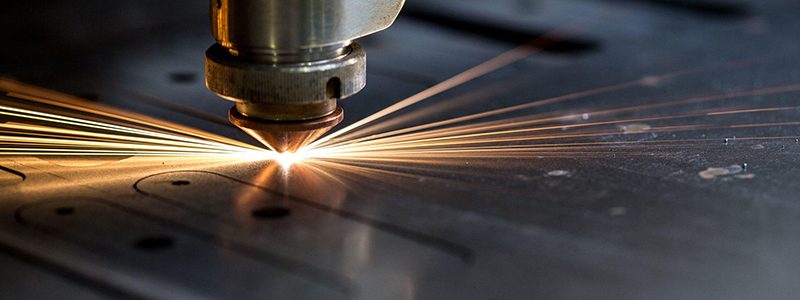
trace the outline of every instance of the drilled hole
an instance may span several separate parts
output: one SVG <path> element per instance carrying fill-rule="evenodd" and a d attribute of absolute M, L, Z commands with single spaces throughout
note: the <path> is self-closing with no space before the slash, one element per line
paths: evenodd
<path fill-rule="evenodd" d="M 169 76 L 170 80 L 175 83 L 187 84 L 188 83 L 193 83 L 197 81 L 197 77 L 195 73 L 191 72 L 173 72 L 169 74 Z"/>
<path fill-rule="evenodd" d="M 283 218 L 288 216 L 292 213 L 288 208 L 282 207 L 266 207 L 264 208 L 257 209 L 252 212 L 253 217 L 259 218 L 276 219 Z"/>
<path fill-rule="evenodd" d="M 328 99 L 337 99 L 341 98 L 341 82 L 339 78 L 338 77 L 334 77 L 330 79 L 329 79 L 326 85 L 326 95 Z"/>
<path fill-rule="evenodd" d="M 71 215 L 75 213 L 75 209 L 72 207 L 59 207 L 54 210 L 57 215 Z"/>
<path fill-rule="evenodd" d="M 173 247 L 174 241 L 171 237 L 167 236 L 152 236 L 142 238 L 136 241 L 135 246 L 138 249 L 148 251 L 154 251 L 163 250 Z"/>
<path fill-rule="evenodd" d="M 177 181 L 172 181 L 171 184 L 175 186 L 183 186 L 188 185 L 192 182 L 185 180 L 175 180 Z"/>

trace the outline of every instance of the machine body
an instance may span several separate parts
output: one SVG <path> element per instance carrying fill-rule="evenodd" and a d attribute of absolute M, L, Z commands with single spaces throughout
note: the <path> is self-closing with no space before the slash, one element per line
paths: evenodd
<path fill-rule="evenodd" d="M 376 1 L 354 0 L 211 0 L 211 30 L 217 42 L 206 51 L 206 85 L 212 92 L 235 103 L 228 116 L 231 122 L 277 152 L 293 152 L 324 134 L 343 119 L 343 111 L 336 102 L 360 91 L 366 85 L 366 52 L 353 40 L 387 28 L 392 24 L 404 4 L 404 0 L 384 0 Z"/>

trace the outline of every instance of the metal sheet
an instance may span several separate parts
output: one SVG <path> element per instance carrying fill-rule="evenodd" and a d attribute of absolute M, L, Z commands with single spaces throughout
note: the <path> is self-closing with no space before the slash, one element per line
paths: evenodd
<path fill-rule="evenodd" d="M 796 126 L 701 130 L 640 137 L 641 141 L 669 138 L 714 141 L 683 144 L 657 156 L 658 146 L 637 155 L 623 152 L 589 156 L 525 158 L 464 158 L 447 165 L 381 164 L 354 163 L 346 168 L 294 168 L 287 175 L 268 162 L 241 163 L 156 161 L 139 157 L 118 157 L 92 161 L 38 157 L 0 158 L 0 264 L 18 279 L 32 272 L 46 277 L 37 288 L 63 290 L 64 296 L 82 298 L 88 295 L 142 298 L 368 298 L 790 298 L 797 293 L 800 208 L 797 203 L 800 146 L 795 139 L 733 140 L 733 134 L 796 136 Z M 567 49 L 544 51 L 420 103 L 420 108 L 442 108 L 435 115 L 410 121 L 417 124 L 631 81 L 642 83 L 625 89 L 534 109 L 533 113 L 584 113 L 603 107 L 631 106 L 794 84 L 800 80 L 797 3 L 785 0 L 722 2 L 722 8 L 675 1 L 439 1 L 413 2 L 392 28 L 362 41 L 369 53 L 368 85 L 362 93 L 344 101 L 348 124 L 516 46 L 515 41 L 578 23 L 574 43 Z M 150 3 L 97 3 L 78 6 L 53 6 L 39 12 L 19 1 L 5 11 L 30 16 L 7 19 L 19 47 L 2 47 L 0 65 L 5 76 L 246 141 L 247 137 L 224 121 L 229 104 L 203 89 L 202 54 L 209 43 L 204 5 L 189 2 L 163 7 Z M 727 99 L 725 105 L 797 106 L 797 92 Z M 797 110 L 773 115 L 736 115 L 727 120 L 738 122 L 796 120 Z M 106 18 L 92 11 L 117 8 L 123 16 L 175 10 L 148 18 Z M 48 34 L 34 39 L 25 28 L 61 11 L 46 26 Z M 714 177 L 704 170 L 747 165 L 745 172 Z M 2 283 L 21 291 L 13 295 L 39 295 L 27 281 Z M 714 108 L 712 103 L 659 110 L 665 114 Z M 621 141 L 632 136 L 597 137 L 594 141 Z M 658 75 L 689 70 L 693 72 L 667 79 Z M 653 111 L 632 111 L 626 117 L 649 116 Z M 76 21 L 75 12 L 85 12 L 86 21 Z M 101 30 L 77 30 L 94 23 Z"/>

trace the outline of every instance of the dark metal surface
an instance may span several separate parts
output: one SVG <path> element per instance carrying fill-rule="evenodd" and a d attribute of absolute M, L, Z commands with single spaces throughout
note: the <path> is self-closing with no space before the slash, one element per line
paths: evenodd
<path fill-rule="evenodd" d="M 472 158 L 454 166 L 409 171 L 395 167 L 383 173 L 333 171 L 290 174 L 288 178 L 272 177 L 267 162 L 247 165 L 164 165 L 133 158 L 105 160 L 88 167 L 50 158 L 0 158 L 0 265 L 0 292 L 4 296 L 49 298 L 56 289 L 60 297 L 203 298 L 411 298 L 430 299 L 497 298 L 714 298 L 737 299 L 796 297 L 800 278 L 799 144 L 794 140 L 722 142 L 730 133 L 695 131 L 677 137 L 719 139 L 719 144 L 689 145 L 670 156 L 608 156 L 593 158 L 508 159 L 488 162 Z M 363 40 L 370 54 L 366 90 L 344 102 L 348 124 L 541 34 L 578 22 L 573 39 L 438 96 L 430 101 L 457 99 L 477 104 L 441 113 L 456 116 L 470 109 L 479 111 L 693 68 L 715 66 L 734 61 L 757 61 L 749 64 L 723 67 L 613 93 L 540 108 L 544 110 L 579 111 L 605 103 L 637 104 L 800 82 L 799 4 L 795 1 L 490 1 L 412 1 L 392 28 Z M 6 6 L 2 23 L 10 42 L 0 52 L 0 69 L 5 76 L 243 140 L 250 138 L 227 123 L 228 105 L 203 88 L 203 52 L 210 42 L 205 4 L 152 1 L 100 1 L 76 5 L 71 1 L 56 1 L 46 7 L 21 1 Z M 702 178 L 699 173 L 709 168 L 746 164 L 751 178 Z M 776 96 L 739 99 L 743 103 L 797 103 L 797 92 Z M 753 128 L 751 134 L 798 135 L 792 128 Z"/>

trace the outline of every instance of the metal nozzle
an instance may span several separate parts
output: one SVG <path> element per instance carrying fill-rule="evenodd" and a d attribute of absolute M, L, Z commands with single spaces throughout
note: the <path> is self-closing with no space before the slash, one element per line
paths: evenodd
<path fill-rule="evenodd" d="M 212 92 L 235 103 L 229 114 L 228 120 L 277 152 L 294 151 L 319 137 L 341 121 L 343 112 L 336 102 L 360 91 L 366 85 L 366 55 L 364 49 L 351 40 L 385 29 L 392 24 L 405 0 L 370 1 L 356 0 L 211 0 L 211 29 L 217 42 L 206 51 L 206 85 Z"/>
<path fill-rule="evenodd" d="M 343 110 L 339 105 L 331 114 L 322 117 L 308 120 L 298 121 L 268 121 L 246 117 L 237 111 L 235 107 L 231 108 L 228 115 L 229 121 L 273 150 L 281 153 L 286 152 L 294 153 L 306 145 L 312 142 L 327 132 L 342 121 L 344 115 Z"/>
<path fill-rule="evenodd" d="M 319 61 L 274 64 L 266 63 L 247 57 L 232 55 L 229 50 L 218 44 L 211 46 L 206 53 L 206 84 L 209 89 L 224 98 L 235 102 L 238 111 L 248 117 L 272 121 L 294 121 L 318 118 L 332 113 L 336 107 L 337 100 L 346 98 L 360 91 L 366 84 L 366 55 L 364 49 L 355 43 L 350 43 L 340 51 L 338 56 Z"/>

